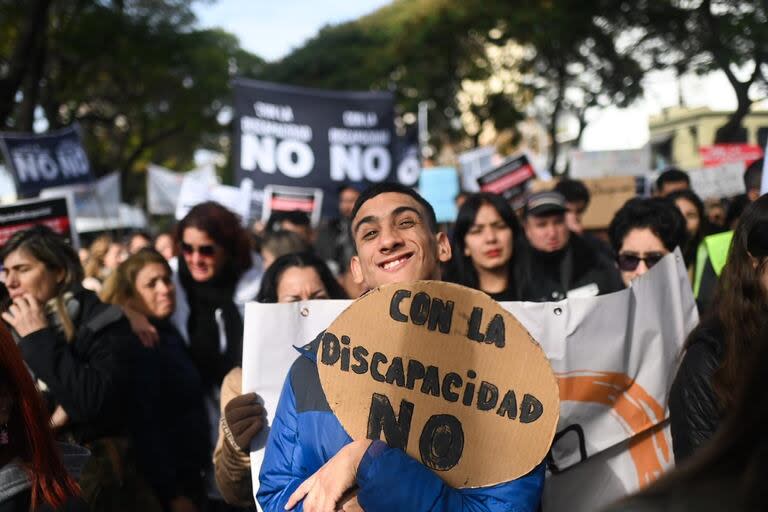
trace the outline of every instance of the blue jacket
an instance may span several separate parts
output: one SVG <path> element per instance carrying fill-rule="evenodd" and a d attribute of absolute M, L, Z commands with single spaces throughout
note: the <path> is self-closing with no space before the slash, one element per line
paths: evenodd
<path fill-rule="evenodd" d="M 256 497 L 264 512 L 283 512 L 289 497 L 301 483 L 312 475 L 344 446 L 352 441 L 330 408 L 321 387 L 315 356 L 317 347 L 317 339 L 302 354 L 292 366 L 283 388 L 266 447 L 265 457 L 260 472 L 260 487 Z M 363 457 L 357 470 L 358 501 L 366 512 L 399 510 L 403 511 L 532 512 L 538 510 L 544 481 L 544 464 L 540 465 L 529 474 L 511 482 L 483 488 L 453 489 L 426 467 L 400 450 L 388 447 L 383 441 L 374 441 Z M 301 502 L 294 510 L 304 512 Z"/>

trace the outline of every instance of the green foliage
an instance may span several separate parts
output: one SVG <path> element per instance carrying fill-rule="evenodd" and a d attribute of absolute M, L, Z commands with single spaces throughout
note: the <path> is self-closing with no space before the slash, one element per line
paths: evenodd
<path fill-rule="evenodd" d="M 748 114 L 755 99 L 764 99 L 768 91 L 766 69 L 768 62 L 768 4 L 763 0 L 702 0 L 695 2 L 682 2 L 678 0 L 643 0 L 635 2 L 624 2 L 621 8 L 624 18 L 642 34 L 637 43 L 638 52 L 650 61 L 651 66 L 658 68 L 674 68 L 681 74 L 687 72 L 705 74 L 714 71 L 723 71 L 735 93 L 738 103 L 737 108 L 726 124 L 717 131 L 716 142 L 743 142 L 745 133 L 741 124 L 744 117 Z"/>
<path fill-rule="evenodd" d="M 235 36 L 219 30 L 196 30 L 189 2 L 181 0 L 129 0 L 106 2 L 82 1 L 55 1 L 49 9 L 45 27 L 36 27 L 46 38 L 41 78 L 22 90 L 23 97 L 35 95 L 52 129 L 76 121 L 82 126 L 89 157 L 98 175 L 118 169 L 123 171 L 124 194 L 130 198 L 143 195 L 143 178 L 133 173 L 144 170 L 148 162 L 153 161 L 174 168 L 190 167 L 195 149 L 203 147 L 220 150 L 228 128 L 217 121 L 219 114 L 231 104 L 230 78 L 236 73 L 256 75 L 264 64 L 263 60 L 242 50 Z M 23 100 L 13 104 L 11 114 L 4 120 L 5 128 L 29 130 L 32 124 L 25 117 Z M 14 38 L 2 39 L 0 63 L 9 60 Z M 0 16 L 0 35 L 13 31 L 6 17 Z M 23 26 L 24 19 L 22 15 L 13 24 Z"/>

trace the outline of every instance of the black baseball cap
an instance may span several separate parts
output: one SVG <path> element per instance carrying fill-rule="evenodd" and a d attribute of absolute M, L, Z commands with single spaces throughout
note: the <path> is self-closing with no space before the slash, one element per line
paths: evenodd
<path fill-rule="evenodd" d="M 524 208 L 524 216 L 542 216 L 552 214 L 565 213 L 567 210 L 565 198 L 562 194 L 552 191 L 540 192 L 530 195 L 526 201 Z"/>

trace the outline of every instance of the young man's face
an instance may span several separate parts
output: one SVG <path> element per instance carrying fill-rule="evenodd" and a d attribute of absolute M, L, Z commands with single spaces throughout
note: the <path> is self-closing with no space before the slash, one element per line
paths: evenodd
<path fill-rule="evenodd" d="M 365 202 L 352 220 L 353 237 L 358 254 L 351 259 L 351 270 L 355 282 L 373 288 L 385 284 L 430 279 L 440 279 L 440 262 L 447 262 L 451 256 L 450 244 L 445 233 L 432 234 L 423 207 L 414 199 L 408 195 L 395 192 L 381 193 Z"/>
<path fill-rule="evenodd" d="M 562 249 L 568 244 L 570 236 L 565 220 L 565 214 L 561 213 L 540 216 L 531 215 L 524 221 L 524 228 L 525 234 L 528 240 L 533 247 L 538 250 L 546 253 L 558 251 Z"/>

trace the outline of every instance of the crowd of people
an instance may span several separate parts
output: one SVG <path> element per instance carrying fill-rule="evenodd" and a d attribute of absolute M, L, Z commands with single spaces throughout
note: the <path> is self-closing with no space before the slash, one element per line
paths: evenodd
<path fill-rule="evenodd" d="M 669 403 L 675 459 L 683 465 L 638 496 L 615 505 L 612 510 L 656 510 L 655 504 L 691 499 L 709 502 L 699 491 L 730 493 L 742 511 L 758 503 L 762 459 L 749 446 L 763 447 L 758 425 L 765 411 L 756 380 L 763 370 L 768 300 L 768 196 L 759 197 L 761 159 L 745 172 L 746 196 L 729 201 L 704 203 L 692 190 L 686 173 L 672 168 L 659 176 L 655 197 L 632 199 L 617 211 L 605 232 L 586 232 L 580 222 L 590 202 L 589 190 L 580 181 L 563 179 L 551 190 L 530 194 L 518 212 L 501 196 L 488 193 L 462 194 L 455 223 L 440 227 L 431 206 L 414 190 L 389 182 L 364 189 L 350 184 L 339 189 L 338 217 L 314 229 L 306 212 L 278 212 L 258 230 L 247 230 L 235 214 L 213 201 L 196 205 L 173 229 L 155 234 L 133 233 L 123 240 L 104 234 L 78 253 L 52 230 L 40 225 L 14 234 L 0 249 L 2 268 L 2 324 L 0 328 L 0 510 L 131 510 L 189 512 L 260 506 L 264 511 L 302 510 L 538 510 L 545 474 L 544 462 L 520 480 L 481 489 L 452 489 L 420 463 L 380 441 L 352 441 L 330 409 L 319 383 L 315 361 L 317 340 L 304 347 L 286 379 L 261 467 L 259 495 L 254 496 L 249 455 L 251 442 L 268 420 L 258 394 L 241 392 L 245 302 L 280 303 L 322 299 L 350 299 L 382 284 L 439 278 L 482 291 L 497 301 L 552 301 L 611 293 L 626 288 L 676 248 L 680 248 L 703 319 L 687 340 Z M 89 457 L 62 457 L 62 445 L 87 447 Z"/>

